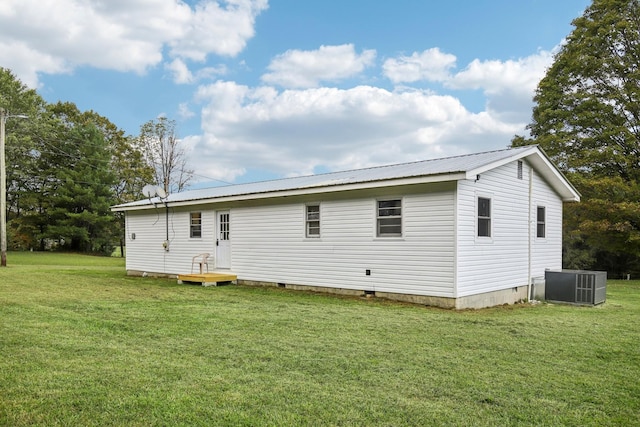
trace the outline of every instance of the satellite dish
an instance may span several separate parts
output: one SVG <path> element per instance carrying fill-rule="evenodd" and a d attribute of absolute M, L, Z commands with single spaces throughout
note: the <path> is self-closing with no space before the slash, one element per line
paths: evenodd
<path fill-rule="evenodd" d="M 155 196 L 158 192 L 159 187 L 152 185 L 145 185 L 142 190 L 142 194 L 147 198 L 151 198 Z"/>
<path fill-rule="evenodd" d="M 163 188 L 159 186 L 156 186 L 155 189 L 155 194 L 162 199 L 166 198 L 167 196 L 167 194 Z"/>

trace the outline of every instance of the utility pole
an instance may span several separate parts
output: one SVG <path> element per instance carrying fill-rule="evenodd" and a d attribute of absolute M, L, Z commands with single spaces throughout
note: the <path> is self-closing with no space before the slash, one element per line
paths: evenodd
<path fill-rule="evenodd" d="M 0 267 L 6 267 L 7 263 L 6 255 L 7 249 L 7 232 L 6 227 L 7 223 L 6 212 L 7 214 L 6 201 L 6 193 L 7 189 L 6 182 L 5 135 L 5 126 L 7 118 L 15 117 L 16 118 L 29 118 L 25 115 L 8 115 L 3 108 L 0 108 Z"/>
<path fill-rule="evenodd" d="M 5 154 L 5 126 L 6 118 L 4 109 L 0 108 L 0 194 L 0 266 L 6 267 L 7 263 L 6 257 L 7 245 L 6 218 L 6 177 Z"/>

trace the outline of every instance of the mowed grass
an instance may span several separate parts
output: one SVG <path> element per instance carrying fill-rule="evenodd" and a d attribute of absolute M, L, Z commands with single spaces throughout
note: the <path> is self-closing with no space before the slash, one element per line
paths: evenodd
<path fill-rule="evenodd" d="M 255 288 L 238 286 L 210 287 L 179 285 L 173 280 L 125 277 L 123 259 L 39 253 L 9 253 L 9 268 L 0 269 L 0 425 L 35 425 L 129 426 L 171 425 L 283 426 L 287 425 L 388 426 L 446 425 L 475 426 L 520 425 L 577 426 L 640 425 L 640 282 L 608 282 L 607 304 L 597 307 L 579 307 L 555 304 L 525 305 L 459 312 L 362 298 L 346 298 L 272 288 Z"/>

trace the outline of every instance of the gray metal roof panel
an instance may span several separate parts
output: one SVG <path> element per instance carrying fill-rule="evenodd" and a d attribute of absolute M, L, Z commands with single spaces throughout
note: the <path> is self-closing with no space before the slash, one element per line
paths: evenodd
<path fill-rule="evenodd" d="M 518 155 L 527 150 L 531 150 L 532 146 L 521 147 L 471 154 L 399 164 L 297 177 L 200 189 L 186 191 L 169 195 L 165 202 L 172 203 L 265 193 L 312 188 L 317 188 L 415 177 L 445 175 L 476 170 L 483 167 Z M 113 208 L 123 208 L 149 205 L 150 201 L 146 199 L 116 206 Z"/>

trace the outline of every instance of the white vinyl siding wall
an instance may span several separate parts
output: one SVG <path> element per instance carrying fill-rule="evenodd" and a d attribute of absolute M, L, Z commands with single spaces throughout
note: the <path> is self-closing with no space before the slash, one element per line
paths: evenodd
<path fill-rule="evenodd" d="M 164 206 L 159 205 L 157 209 L 134 212 L 127 212 L 126 217 L 127 238 L 126 245 L 127 252 L 125 269 L 153 273 L 177 274 L 190 272 L 192 256 L 206 252 L 214 254 L 215 249 L 214 237 L 215 221 L 214 211 L 202 209 L 202 238 L 190 238 L 190 213 L 194 210 L 170 208 L 168 218 L 169 228 L 169 251 L 165 251 L 163 244 L 166 238 L 166 215 Z M 136 233 L 136 239 L 131 238 L 132 233 Z"/>
<path fill-rule="evenodd" d="M 457 242 L 458 253 L 457 272 L 457 297 L 499 290 L 526 285 L 528 276 L 528 236 L 527 225 L 529 220 L 528 213 L 528 163 L 523 165 L 523 179 L 518 179 L 517 161 L 481 174 L 480 179 L 476 181 L 472 180 L 459 181 L 458 190 L 458 219 Z M 477 238 L 477 197 L 491 198 L 491 237 Z"/>
<path fill-rule="evenodd" d="M 320 201 L 322 224 L 321 238 L 305 239 L 305 203 L 236 208 L 231 210 L 232 232 L 232 270 L 240 279 L 317 286 L 449 297 L 453 296 L 454 252 L 454 193 L 450 184 L 445 192 L 440 184 L 440 191 L 392 196 L 403 200 L 403 237 L 376 238 L 377 199 L 373 197 L 352 198 L 343 200 L 326 198 Z M 365 274 L 366 269 L 371 271 L 370 277 Z"/>
<path fill-rule="evenodd" d="M 545 273 L 545 269 L 557 270 L 562 268 L 562 219 L 563 205 L 561 201 L 553 190 L 539 175 L 534 172 L 533 180 L 532 215 L 532 277 L 544 277 Z M 537 230 L 536 211 L 538 206 L 545 206 L 545 238 L 537 238 Z"/>
<path fill-rule="evenodd" d="M 558 196 L 539 175 L 533 172 L 533 183 L 531 201 L 531 217 L 529 217 L 529 181 L 530 165 L 525 161 L 523 165 L 523 179 L 518 179 L 518 167 L 515 161 L 482 174 L 479 181 L 468 180 L 458 182 L 458 219 L 457 242 L 458 251 L 457 272 L 457 295 L 458 297 L 528 285 L 529 270 L 529 238 L 532 238 L 531 251 L 531 277 L 544 276 L 544 270 L 549 268 L 553 269 L 561 267 L 562 202 Z M 477 214 L 475 210 L 478 196 L 485 197 L 491 195 L 492 238 L 477 239 L 476 226 Z M 546 206 L 546 239 L 536 239 L 536 214 L 537 206 Z"/>

